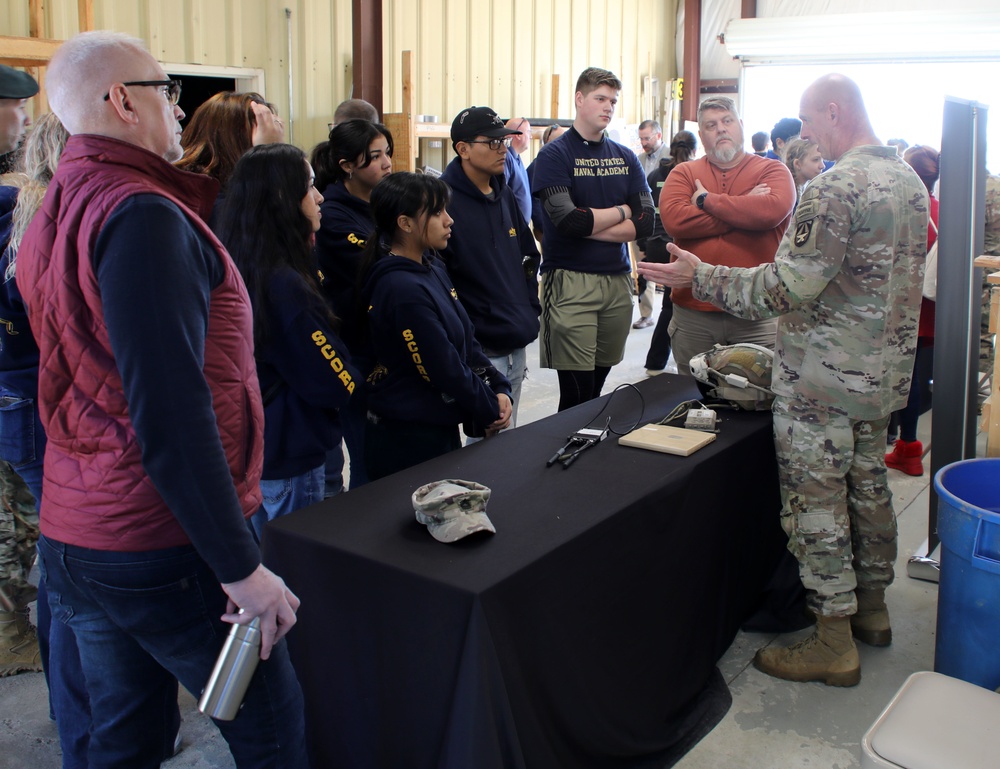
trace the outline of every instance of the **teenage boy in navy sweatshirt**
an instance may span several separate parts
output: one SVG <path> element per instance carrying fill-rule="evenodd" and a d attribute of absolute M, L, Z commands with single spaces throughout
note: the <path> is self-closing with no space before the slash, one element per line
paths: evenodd
<path fill-rule="evenodd" d="M 540 257 L 533 236 L 504 177 L 505 156 L 512 136 L 520 132 L 507 127 L 491 108 L 471 107 L 459 113 L 452 124 L 451 139 L 457 156 L 447 167 L 442 177 L 452 190 L 449 212 L 454 219 L 448 247 L 441 253 L 462 303 L 474 325 L 476 338 L 495 367 L 510 380 L 512 391 L 512 427 L 516 421 L 518 401 L 526 368 L 525 347 L 538 336 L 540 311 L 536 274 Z"/>
<path fill-rule="evenodd" d="M 652 234 L 653 210 L 645 175 L 634 151 L 606 137 L 604 133 L 613 116 L 622 84 L 611 71 L 590 67 L 578 77 L 575 94 L 576 115 L 572 129 L 543 147 L 534 162 L 533 191 L 543 202 L 543 247 L 540 349 L 541 366 L 558 370 L 561 411 L 598 396 L 611 368 L 622 360 L 632 317 L 632 292 L 631 267 L 626 243 Z"/>

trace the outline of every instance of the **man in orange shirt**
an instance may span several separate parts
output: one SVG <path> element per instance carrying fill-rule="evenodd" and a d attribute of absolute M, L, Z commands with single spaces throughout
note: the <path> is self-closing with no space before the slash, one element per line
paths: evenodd
<path fill-rule="evenodd" d="M 772 261 L 787 226 L 795 203 L 794 181 L 784 164 L 772 162 L 745 151 L 742 123 L 733 100 L 726 97 L 712 97 L 701 103 L 698 114 L 699 134 L 706 153 L 702 158 L 680 164 L 671 172 L 660 194 L 659 209 L 664 227 L 681 249 L 692 251 L 711 263 L 733 267 L 751 267 Z M 691 357 L 712 348 L 714 344 L 756 343 L 773 349 L 777 320 L 746 320 L 726 314 L 710 304 L 693 299 L 689 287 L 672 291 L 674 313 L 669 329 L 674 357 L 680 372 L 686 375 Z"/>

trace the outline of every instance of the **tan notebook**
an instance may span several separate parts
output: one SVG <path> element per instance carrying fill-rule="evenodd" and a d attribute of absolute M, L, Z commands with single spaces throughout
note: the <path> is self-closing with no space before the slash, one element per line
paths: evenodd
<path fill-rule="evenodd" d="M 688 456 L 716 439 L 716 434 L 673 426 L 654 424 L 648 424 L 629 433 L 619 438 L 620 445 L 642 448 L 665 453 L 683 456 Z"/>

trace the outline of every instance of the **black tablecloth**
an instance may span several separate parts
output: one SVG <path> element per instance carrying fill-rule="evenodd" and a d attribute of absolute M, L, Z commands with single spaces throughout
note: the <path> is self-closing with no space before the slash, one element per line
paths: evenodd
<path fill-rule="evenodd" d="M 717 673 L 715 668 L 784 552 L 770 414 L 722 412 L 721 433 L 716 441 L 688 458 L 619 446 L 614 436 L 584 453 L 569 469 L 544 463 L 572 432 L 587 425 L 608 398 L 592 402 L 431 461 L 274 522 L 264 534 L 265 559 L 302 599 L 298 624 L 288 638 L 306 698 L 308 737 L 316 768 L 456 769 L 661 767 L 672 762 L 696 723 L 711 715 L 702 695 Z M 435 540 L 414 518 L 410 495 L 421 484 L 446 477 L 478 481 L 494 490 L 487 512 L 498 531 L 446 545 Z M 646 403 L 643 422 L 661 419 L 680 401 L 698 396 L 691 380 L 663 374 L 638 385 Z M 625 431 L 640 414 L 637 393 L 623 389 L 608 407 L 614 430 Z"/>

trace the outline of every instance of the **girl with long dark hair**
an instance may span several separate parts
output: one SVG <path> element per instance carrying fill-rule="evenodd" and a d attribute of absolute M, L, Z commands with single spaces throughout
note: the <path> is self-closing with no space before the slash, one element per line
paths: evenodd
<path fill-rule="evenodd" d="M 452 220 L 445 209 L 450 194 L 448 186 L 439 179 L 415 173 L 395 173 L 376 185 L 370 200 L 376 229 L 368 241 L 362 272 L 362 298 L 366 307 L 370 337 L 377 363 L 368 379 L 368 420 L 365 441 L 365 459 L 369 477 L 373 480 L 461 447 L 458 424 L 474 422 L 489 436 L 509 426 L 511 413 L 510 384 L 492 365 L 475 338 L 473 327 L 436 252 L 447 244 Z"/>
<path fill-rule="evenodd" d="M 312 157 L 317 176 L 317 185 L 324 197 L 321 227 L 316 237 L 316 255 L 323 277 L 323 288 L 336 313 L 343 319 L 342 336 L 361 361 L 368 357 L 362 347 L 363 336 L 355 328 L 360 314 L 355 304 L 359 272 L 367 238 L 374 228 L 369 202 L 371 191 L 392 169 L 393 142 L 391 134 L 383 125 L 365 120 L 350 120 L 337 125 L 331 130 L 328 141 L 313 149 Z M 358 392 L 342 415 L 344 439 L 350 456 L 350 487 L 357 488 L 368 481 L 363 461 L 366 406 L 363 392 Z M 344 453 L 339 448 L 332 450 L 327 461 L 327 484 L 335 487 L 343 472 Z"/>
<path fill-rule="evenodd" d="M 301 149 L 285 144 L 270 144 L 252 148 L 238 162 L 229 181 L 229 191 L 218 213 L 217 234 L 232 256 L 245 281 L 252 304 L 257 371 L 265 408 L 263 508 L 252 520 L 258 533 L 264 522 L 323 499 L 325 453 L 341 440 L 337 410 L 346 405 L 359 380 L 337 331 L 337 320 L 321 294 L 312 248 L 315 233 L 320 227 L 322 197 L 313 185 L 312 170 Z"/>
<path fill-rule="evenodd" d="M 317 175 L 317 186 L 324 196 L 322 224 L 316 238 L 316 253 L 324 278 L 324 287 L 334 303 L 335 309 L 341 317 L 349 317 L 349 308 L 356 284 L 366 242 L 374 226 L 369 202 L 372 190 L 392 169 L 393 142 L 390 132 L 382 125 L 363 120 L 352 120 L 337 125 L 330 132 L 329 141 L 318 146 L 313 153 L 313 162 Z"/>

